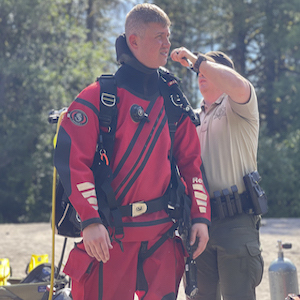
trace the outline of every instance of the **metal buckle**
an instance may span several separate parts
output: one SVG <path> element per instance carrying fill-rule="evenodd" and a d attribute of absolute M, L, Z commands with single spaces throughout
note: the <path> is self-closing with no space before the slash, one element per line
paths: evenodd
<path fill-rule="evenodd" d="M 132 206 L 132 217 L 136 217 L 141 215 L 144 214 L 147 210 L 147 204 L 145 202 L 141 201 L 140 202 L 136 202 L 131 204 Z"/>
<path fill-rule="evenodd" d="M 116 98 L 114 94 L 104 93 L 104 91 L 101 95 L 101 102 L 106 106 L 111 107 L 115 105 L 116 103 Z"/>

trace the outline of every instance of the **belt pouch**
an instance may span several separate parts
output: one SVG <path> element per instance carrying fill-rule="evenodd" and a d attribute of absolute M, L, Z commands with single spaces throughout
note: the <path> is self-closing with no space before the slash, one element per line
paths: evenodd
<path fill-rule="evenodd" d="M 256 171 L 253 172 L 248 174 L 243 177 L 244 182 L 248 193 L 249 193 L 254 209 L 254 213 L 257 215 L 261 215 L 267 213 L 268 209 L 267 200 L 265 193 L 262 188 L 258 184 L 261 179 L 260 174 Z"/>
<path fill-rule="evenodd" d="M 217 214 L 219 218 L 220 219 L 224 219 L 225 217 L 225 215 L 223 209 L 221 198 L 221 193 L 219 191 L 216 191 L 215 190 L 214 195 L 216 202 L 217 210 Z"/>
<path fill-rule="evenodd" d="M 229 191 L 228 189 L 224 189 L 223 191 L 222 189 L 223 196 L 224 194 L 227 209 L 228 213 L 228 216 L 231 217 L 234 215 L 232 204 L 230 198 Z"/>
<path fill-rule="evenodd" d="M 236 185 L 233 185 L 231 188 L 234 198 L 235 206 L 236 204 L 237 213 L 239 214 L 243 213 L 243 210 L 241 201 L 240 197 L 238 193 L 238 189 Z"/>

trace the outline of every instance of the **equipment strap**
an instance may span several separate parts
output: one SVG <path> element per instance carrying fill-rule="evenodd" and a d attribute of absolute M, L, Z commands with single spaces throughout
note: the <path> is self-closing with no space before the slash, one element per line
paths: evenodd
<path fill-rule="evenodd" d="M 139 254 L 139 260 L 143 261 L 152 255 L 167 239 L 173 237 L 175 231 L 178 226 L 178 224 L 176 221 L 169 230 L 163 234 L 159 240 L 150 248 L 148 250 L 142 251 Z"/>
<path fill-rule="evenodd" d="M 120 206 L 119 208 L 123 217 L 126 216 L 135 217 L 141 215 L 145 213 L 151 213 L 163 210 L 166 210 L 167 206 L 167 200 L 165 196 L 166 195 L 146 202 L 142 201 L 141 201 L 129 204 L 130 205 Z"/>
<path fill-rule="evenodd" d="M 112 155 L 113 150 L 115 133 L 117 124 L 117 105 L 118 101 L 117 92 L 117 83 L 114 74 L 104 74 L 97 78 L 100 85 L 100 109 L 98 119 L 99 117 L 100 134 L 99 139 L 100 137 L 99 143 L 105 145 L 105 149 L 107 153 L 108 158 L 110 159 Z M 106 128 L 106 131 L 102 130 L 103 127 Z"/>

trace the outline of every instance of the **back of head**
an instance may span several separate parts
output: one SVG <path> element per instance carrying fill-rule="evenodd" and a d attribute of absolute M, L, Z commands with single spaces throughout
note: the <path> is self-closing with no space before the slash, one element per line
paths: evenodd
<path fill-rule="evenodd" d="M 222 64 L 231 68 L 234 69 L 234 64 L 232 60 L 224 53 L 220 51 L 210 51 L 205 54 L 205 56 L 207 56 L 211 58 L 217 63 Z"/>
<path fill-rule="evenodd" d="M 125 24 L 125 34 L 127 38 L 131 35 L 134 34 L 142 36 L 146 25 L 150 23 L 158 23 L 165 27 L 169 27 L 171 24 L 170 20 L 166 13 L 160 8 L 156 4 L 144 3 L 137 5 L 127 14 Z"/>

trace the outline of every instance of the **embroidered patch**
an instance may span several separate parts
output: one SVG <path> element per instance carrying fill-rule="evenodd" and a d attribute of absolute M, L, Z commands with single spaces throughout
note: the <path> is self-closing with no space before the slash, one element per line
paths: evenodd
<path fill-rule="evenodd" d="M 82 126 L 86 125 L 88 121 L 88 117 L 87 116 L 83 111 L 79 110 L 74 110 L 70 112 L 69 116 L 71 120 L 75 125 Z"/>
<path fill-rule="evenodd" d="M 225 107 L 221 107 L 219 108 L 218 108 L 214 115 L 213 119 L 217 119 L 218 117 L 219 121 L 222 117 L 226 116 L 226 111 Z"/>

